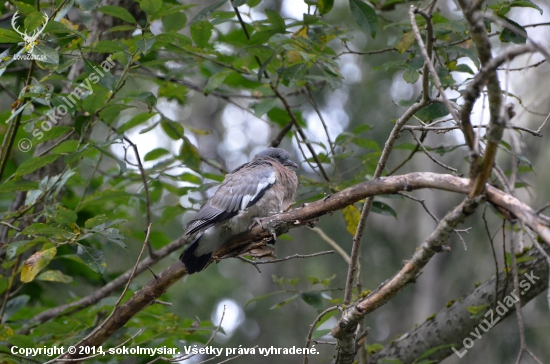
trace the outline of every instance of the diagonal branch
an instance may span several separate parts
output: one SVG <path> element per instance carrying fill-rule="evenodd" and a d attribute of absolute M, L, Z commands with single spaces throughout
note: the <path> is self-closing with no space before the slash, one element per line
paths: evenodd
<path fill-rule="evenodd" d="M 311 203 L 303 207 L 269 217 L 263 221 L 267 229 L 257 225 L 250 231 L 229 241 L 216 252 L 215 258 L 220 259 L 237 256 L 264 243 L 260 239 L 271 240 L 271 229 L 280 234 L 326 214 L 343 208 L 360 200 L 377 195 L 428 188 L 437 189 L 465 194 L 469 194 L 469 180 L 449 175 L 430 173 L 412 173 L 406 175 L 381 178 L 355 185 L 332 195 L 328 198 Z M 80 344 L 83 346 L 99 346 L 136 314 L 152 303 L 172 285 L 187 274 L 181 261 L 176 261 L 138 291 L 127 301 L 116 309 L 112 317 L 106 322 L 86 340 Z M 550 245 L 550 218 L 541 215 L 515 198 L 487 184 L 487 199 L 493 204 L 508 211 L 541 236 L 546 243 Z M 460 212 L 456 209 L 441 222 L 436 231 L 440 236 L 436 234 L 429 239 L 406 266 L 406 273 L 410 274 L 417 265 L 425 264 L 431 255 L 435 254 L 431 249 L 441 242 L 440 237 L 452 233 L 452 227 L 474 207 L 476 202 L 469 199 L 459 206 L 464 207 Z M 358 313 L 358 318 L 377 307 L 381 295 L 398 287 L 399 279 L 389 283 L 351 308 Z M 150 256 L 138 265 L 137 271 L 150 263 Z M 181 240 L 173 244 L 184 242 Z M 159 255 L 164 248 L 158 251 Z M 76 355 L 68 357 L 76 358 Z"/>
<path fill-rule="evenodd" d="M 369 358 L 369 363 L 383 362 L 385 358 L 399 359 L 404 363 L 412 363 L 423 353 L 432 348 L 442 347 L 424 359 L 438 362 L 455 353 L 464 356 L 468 350 L 463 349 L 465 338 L 474 339 L 471 335 L 480 324 L 486 327 L 484 320 L 488 321 L 492 327 L 514 313 L 514 306 L 501 308 L 496 311 L 494 305 L 500 297 L 508 296 L 512 290 L 512 276 L 505 271 L 501 271 L 498 275 L 485 282 L 464 297 L 442 310 L 419 326 L 405 334 Z M 541 252 L 533 249 L 526 255 L 533 258 L 517 264 L 519 269 L 538 278 L 528 290 L 523 295 L 519 295 L 522 307 L 546 289 L 548 280 L 548 269 L 550 262 L 546 262 Z M 487 313 L 478 317 L 471 315 L 467 307 L 477 307 L 484 306 L 488 307 Z M 546 245 L 546 251 L 550 253 L 550 246 Z M 483 333 L 479 328 L 478 332 Z M 467 355 L 463 360 L 467 360 Z M 522 280 L 526 277 L 522 276 Z"/>
<path fill-rule="evenodd" d="M 441 220 L 436 228 L 423 244 L 418 248 L 411 259 L 405 263 L 402 269 L 388 281 L 376 290 L 350 307 L 345 309 L 338 324 L 333 327 L 331 335 L 338 340 L 338 352 L 333 363 L 342 364 L 351 364 L 354 360 L 356 354 L 355 333 L 359 322 L 363 319 L 365 315 L 384 305 L 407 285 L 415 281 L 420 274 L 422 269 L 436 253 L 442 251 L 442 247 L 447 241 L 458 225 L 463 222 L 466 217 L 472 214 L 480 203 L 484 202 L 484 196 L 473 199 L 467 198 L 450 212 Z"/>

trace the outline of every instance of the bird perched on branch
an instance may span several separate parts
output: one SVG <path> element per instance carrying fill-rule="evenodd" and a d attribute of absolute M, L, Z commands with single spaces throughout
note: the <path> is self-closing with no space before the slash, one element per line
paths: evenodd
<path fill-rule="evenodd" d="M 293 201 L 297 186 L 297 175 L 289 167 L 298 168 L 297 164 L 290 160 L 290 155 L 286 150 L 278 148 L 268 148 L 254 156 L 253 160 L 240 166 L 226 175 L 224 180 L 215 193 L 201 208 L 193 220 L 187 223 L 185 227 L 185 235 L 190 236 L 197 233 L 194 239 L 181 255 L 180 259 L 184 264 L 189 275 L 203 270 L 216 250 L 231 238 L 247 231 L 259 219 L 278 213 L 289 208 Z"/>

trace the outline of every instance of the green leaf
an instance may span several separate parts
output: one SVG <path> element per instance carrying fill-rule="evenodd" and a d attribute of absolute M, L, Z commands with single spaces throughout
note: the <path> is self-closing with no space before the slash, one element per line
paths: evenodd
<path fill-rule="evenodd" d="M 3 316 L 2 317 L 2 323 L 6 322 L 6 321 L 22 308 L 26 306 L 30 298 L 28 295 L 21 295 L 12 299 L 7 302 L 5 311 Z"/>
<path fill-rule="evenodd" d="M 273 26 L 273 28 L 279 32 L 285 32 L 286 30 L 286 25 L 284 20 L 278 12 L 273 10 L 267 9 L 266 8 L 265 13 L 269 21 Z"/>
<path fill-rule="evenodd" d="M 45 63 L 56 64 L 56 66 L 59 62 L 59 56 L 56 50 L 52 48 L 42 44 L 40 44 L 33 47 L 32 55 L 36 56 L 40 63 L 41 62 Z"/>
<path fill-rule="evenodd" d="M 210 38 L 212 34 L 213 26 L 210 22 L 206 21 L 201 21 L 191 25 L 190 30 L 192 39 L 199 48 L 203 48 L 207 46 Z"/>
<path fill-rule="evenodd" d="M 354 19 L 362 29 L 365 32 L 371 35 L 372 38 L 375 38 L 378 24 L 378 17 L 374 9 L 368 4 L 360 0 L 349 0 L 350 8 Z"/>
<path fill-rule="evenodd" d="M 73 128 L 66 126 L 55 126 L 49 130 L 44 132 L 44 136 L 42 138 L 33 140 L 33 145 L 35 144 L 39 144 L 49 140 L 54 139 L 72 130 L 73 130 Z"/>
<path fill-rule="evenodd" d="M 407 51 L 414 43 L 416 39 L 413 31 L 408 31 L 410 32 L 405 33 L 399 43 L 396 47 L 399 53 L 403 53 Z"/>
<path fill-rule="evenodd" d="M 136 20 L 135 19 L 131 14 L 129 11 L 124 8 L 115 6 L 103 6 L 97 9 L 99 10 L 99 11 L 105 14 L 113 16 L 121 19 L 125 21 L 130 23 L 137 24 Z"/>
<path fill-rule="evenodd" d="M 321 15 L 324 15 L 330 12 L 333 7 L 334 3 L 334 0 L 318 0 L 318 8 Z"/>
<path fill-rule="evenodd" d="M 154 116 L 157 115 L 157 112 L 144 112 L 133 117 L 128 121 L 121 125 L 117 130 L 119 134 L 121 134 L 130 129 L 136 126 L 140 125 L 150 119 Z"/>
<path fill-rule="evenodd" d="M 81 258 L 84 264 L 85 264 L 97 273 L 102 274 L 106 267 L 106 263 L 104 253 L 100 250 L 95 249 L 88 246 L 83 246 L 85 245 L 78 244 L 77 252 L 77 256 Z"/>
<path fill-rule="evenodd" d="M 66 224 L 68 224 L 76 222 L 78 217 L 75 211 L 64 208 L 59 208 L 61 209 L 57 210 L 53 218 L 56 222 Z"/>
<path fill-rule="evenodd" d="M 20 234 L 23 235 L 59 235 L 63 237 L 67 237 L 73 235 L 72 232 L 63 229 L 58 227 L 52 226 L 42 223 L 34 223 L 24 229 Z"/>
<path fill-rule="evenodd" d="M 415 114 L 419 119 L 425 122 L 429 122 L 438 118 L 444 117 L 450 113 L 444 103 L 437 102 L 427 106 L 420 110 Z"/>
<path fill-rule="evenodd" d="M 536 4 L 529 0 L 515 0 L 510 3 L 511 8 L 512 7 L 524 7 L 533 8 L 539 11 L 541 15 L 543 14 L 543 10 Z"/>
<path fill-rule="evenodd" d="M 82 106 L 84 110 L 91 114 L 95 113 L 98 110 L 103 107 L 109 96 L 110 92 L 104 88 L 100 87 L 96 89 L 95 88 L 94 92 L 85 99 Z"/>
<path fill-rule="evenodd" d="M 233 71 L 228 69 L 221 72 L 216 73 L 208 79 L 208 81 L 204 89 L 204 95 L 207 95 L 213 91 L 223 83 L 227 76 L 231 74 Z"/>
<path fill-rule="evenodd" d="M 271 307 L 270 306 L 270 310 L 276 309 L 280 308 L 296 299 L 296 298 L 300 297 L 300 294 L 295 294 L 289 298 L 276 304 Z"/>
<path fill-rule="evenodd" d="M 54 258 L 58 250 L 54 247 L 34 254 L 25 261 L 21 273 L 21 282 L 27 283 L 33 281 L 36 276 L 42 269 L 48 265 L 50 261 Z"/>
<path fill-rule="evenodd" d="M 35 279 L 43 281 L 59 282 L 64 283 L 69 283 L 73 282 L 73 278 L 62 273 L 61 271 L 57 270 L 49 270 L 42 273 Z"/>
<path fill-rule="evenodd" d="M 182 138 L 184 133 L 184 130 L 182 126 L 178 123 L 172 121 L 166 120 L 162 120 L 161 123 L 161 127 L 164 131 L 170 138 L 174 140 L 178 140 Z"/>
<path fill-rule="evenodd" d="M 102 214 L 101 214 L 89 219 L 85 222 L 85 228 L 90 229 L 94 227 L 103 223 L 108 220 L 108 217 L 106 215 Z"/>
<path fill-rule="evenodd" d="M 499 17 L 509 24 L 512 28 L 516 28 L 513 30 L 506 28 L 505 27 L 499 37 L 499 40 L 506 43 L 511 42 L 517 44 L 526 44 L 526 37 L 527 33 L 524 27 L 513 21 L 503 16 Z"/>
<path fill-rule="evenodd" d="M 278 99 L 276 98 L 268 98 L 257 104 L 253 107 L 254 111 L 254 114 L 258 117 L 260 117 L 267 113 L 275 107 L 278 103 Z"/>
<path fill-rule="evenodd" d="M 378 201 L 374 201 L 372 205 L 372 212 L 383 215 L 388 216 L 392 216 L 397 219 L 397 214 L 395 210 L 388 205 L 382 202 Z"/>
<path fill-rule="evenodd" d="M 78 140 L 66 140 L 59 145 L 52 149 L 51 153 L 56 155 L 63 154 L 72 153 L 76 151 L 78 147 Z"/>
<path fill-rule="evenodd" d="M 417 82 L 419 78 L 420 74 L 419 73 L 416 69 L 408 69 L 404 72 L 403 77 L 404 81 L 405 81 L 410 84 L 413 84 Z"/>
<path fill-rule="evenodd" d="M 8 245 L 7 252 L 7 256 L 8 260 L 12 259 L 16 256 L 26 251 L 36 245 L 39 244 L 49 243 L 50 242 L 47 238 L 43 237 L 38 237 L 32 240 L 21 240 L 12 242 Z"/>
<path fill-rule="evenodd" d="M 138 48 L 146 54 L 151 48 L 156 41 L 157 40 L 153 37 L 144 37 L 135 41 L 135 43 Z"/>
<path fill-rule="evenodd" d="M 174 13 L 166 16 L 162 18 L 162 22 L 165 30 L 167 32 L 174 31 L 178 31 L 184 28 L 187 22 L 187 18 L 184 12 L 179 11 L 181 12 Z"/>
<path fill-rule="evenodd" d="M 14 176 L 19 177 L 24 176 L 35 171 L 40 168 L 41 168 L 49 164 L 54 162 L 59 157 L 56 155 L 48 155 L 44 156 L 34 157 L 29 159 L 21 164 L 17 169 Z"/>
<path fill-rule="evenodd" d="M 375 140 L 359 137 L 354 137 L 352 140 L 353 143 L 364 149 L 372 150 L 376 150 L 376 151 L 380 150 L 380 148 Z"/>
<path fill-rule="evenodd" d="M 356 135 L 361 134 L 368 131 L 372 130 L 373 128 L 371 125 L 367 124 L 361 124 L 363 125 L 359 125 L 353 128 L 352 133 Z"/>
<path fill-rule="evenodd" d="M 18 43 L 22 41 L 22 39 L 20 35 L 14 31 L 10 30 L 11 29 L 0 28 L 0 43 Z"/>
<path fill-rule="evenodd" d="M 148 161 L 155 160 L 165 155 L 167 155 L 171 153 L 167 150 L 163 148 L 156 148 L 146 154 L 144 158 L 144 161 Z"/>
<path fill-rule="evenodd" d="M 312 306 L 318 310 L 322 310 L 324 305 L 323 304 L 323 300 L 321 294 L 317 292 L 306 292 L 301 294 L 301 297 L 304 302 L 311 306 Z"/>
<path fill-rule="evenodd" d="M 95 52 L 104 53 L 113 53 L 121 51 L 124 51 L 124 49 L 120 44 L 118 41 L 110 40 L 102 40 L 95 44 L 94 50 Z"/>
<path fill-rule="evenodd" d="M 200 170 L 200 163 L 201 161 L 199 153 L 196 147 L 184 136 L 184 142 L 182 145 L 180 152 L 180 158 L 184 163 L 188 167 L 196 171 Z"/>
<path fill-rule="evenodd" d="M 40 12 L 35 12 L 31 14 L 30 14 L 25 18 L 24 23 L 25 29 L 28 33 L 29 34 L 36 29 L 43 26 L 45 19 L 44 14 Z"/>
<path fill-rule="evenodd" d="M 223 0 L 206 7 L 202 10 L 198 12 L 195 16 L 189 23 L 189 25 L 192 25 L 208 17 L 212 13 L 219 8 L 224 5 L 227 1 L 228 0 Z"/>
<path fill-rule="evenodd" d="M 142 0 L 140 4 L 141 9 L 146 13 L 149 15 L 155 13 L 161 9 L 162 5 L 162 0 Z"/>
<path fill-rule="evenodd" d="M 112 104 L 107 106 L 100 112 L 99 116 L 106 124 L 110 124 L 117 118 L 121 111 L 126 110 L 124 109 L 134 108 L 135 106 L 128 105 L 122 104 Z"/>
<path fill-rule="evenodd" d="M 21 179 L 17 180 L 12 179 L 12 180 L 6 182 L 0 185 L 0 193 L 9 193 L 17 191 L 28 191 L 38 189 L 38 182 Z"/>

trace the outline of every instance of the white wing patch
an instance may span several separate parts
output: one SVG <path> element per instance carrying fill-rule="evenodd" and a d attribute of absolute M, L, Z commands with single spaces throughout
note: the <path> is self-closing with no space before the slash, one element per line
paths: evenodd
<path fill-rule="evenodd" d="M 260 192 L 268 186 L 275 183 L 276 179 L 274 170 L 272 172 L 267 179 L 266 178 L 262 179 L 260 183 L 258 183 L 257 188 L 253 195 L 245 195 L 242 197 L 240 209 L 241 211 L 245 210 L 249 202 L 255 199 L 260 193 Z"/>

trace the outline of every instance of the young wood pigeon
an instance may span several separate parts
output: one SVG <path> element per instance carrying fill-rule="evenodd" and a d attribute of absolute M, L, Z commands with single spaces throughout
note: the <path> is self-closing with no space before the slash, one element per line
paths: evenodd
<path fill-rule="evenodd" d="M 254 220 L 278 213 L 288 208 L 293 202 L 297 186 L 297 177 L 294 171 L 287 167 L 299 168 L 297 164 L 290 160 L 290 155 L 286 150 L 278 148 L 268 148 L 254 156 L 253 160 L 240 166 L 226 175 L 224 180 L 210 200 L 203 205 L 193 220 L 187 223 L 185 227 L 185 235 L 189 236 L 196 233 L 194 240 L 184 251 L 180 257 L 186 268 L 188 275 L 203 270 L 216 250 L 231 238 L 248 230 Z"/>

